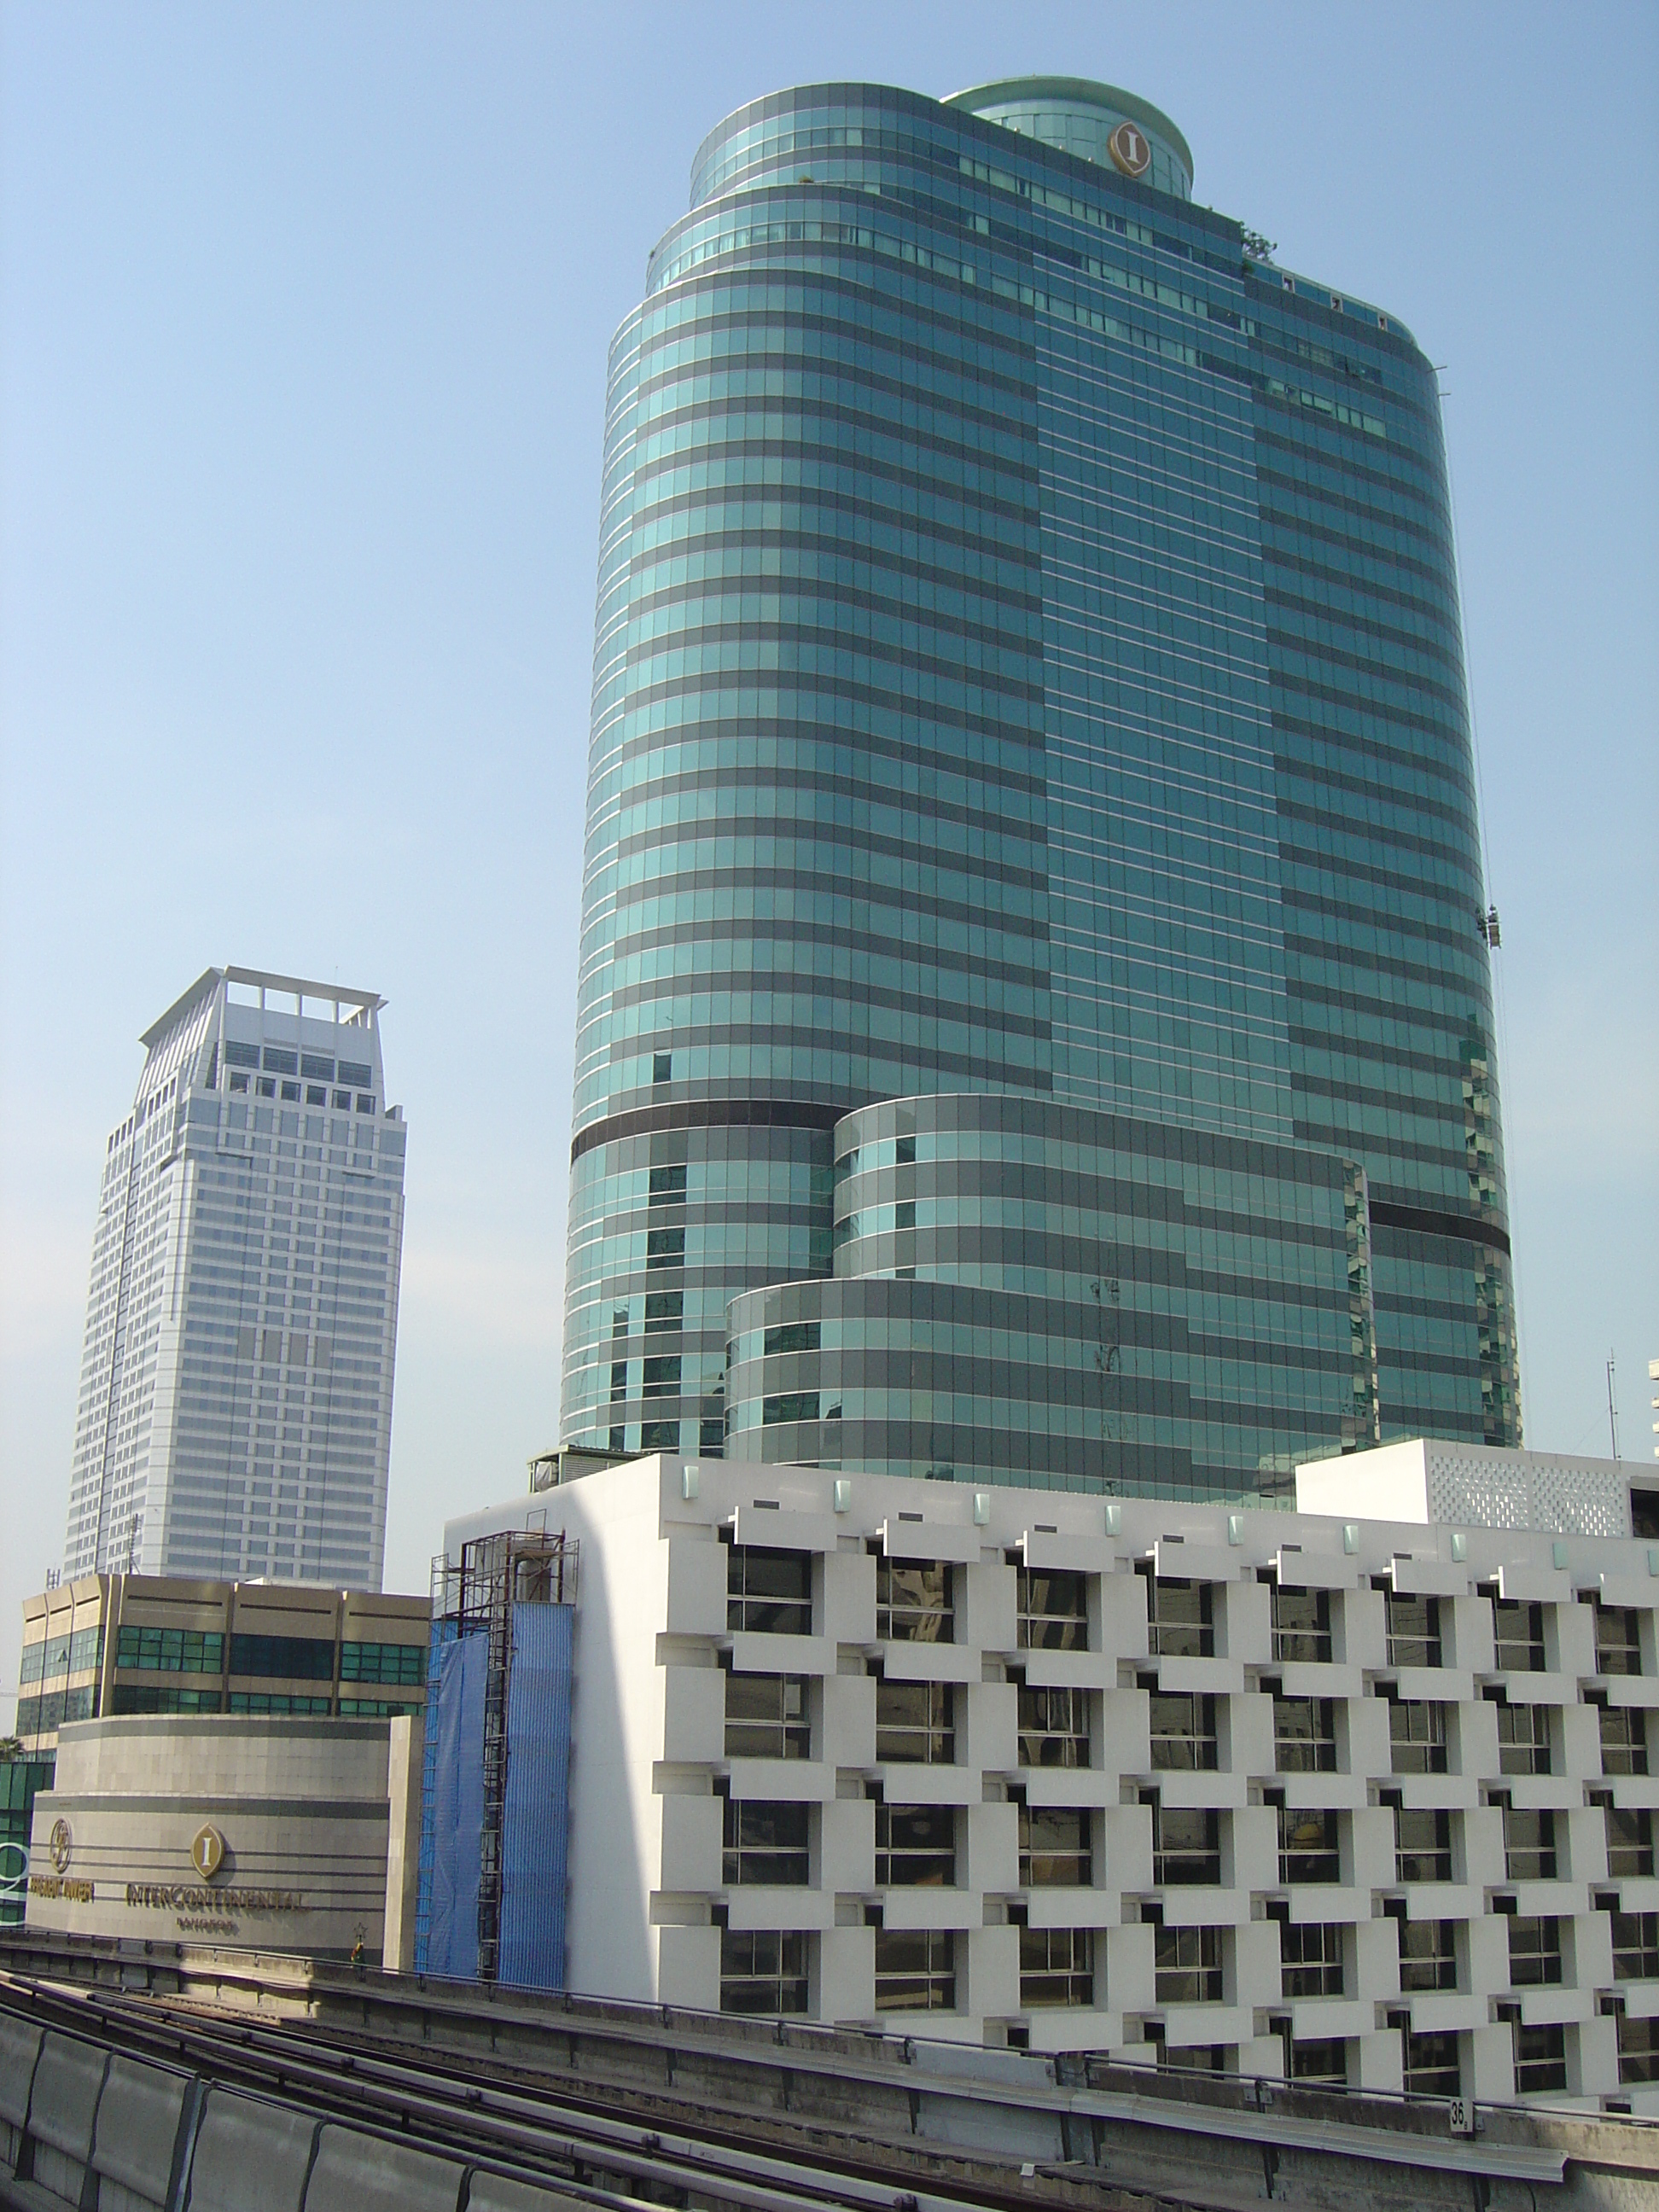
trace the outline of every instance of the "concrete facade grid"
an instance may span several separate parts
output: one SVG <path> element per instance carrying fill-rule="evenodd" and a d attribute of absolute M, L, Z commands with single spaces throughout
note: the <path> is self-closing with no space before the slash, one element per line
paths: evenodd
<path fill-rule="evenodd" d="M 715 2009 L 733 1936 L 805 1936 L 811 2016 L 981 2043 L 1018 2043 L 1315 2078 L 1334 2047 L 1350 2086 L 1399 2091 L 1448 2035 L 1462 2094 L 1494 2100 L 1534 2094 L 1659 2110 L 1659 2090 L 1620 2077 L 1620 2026 L 1659 2016 L 1652 1843 L 1609 1861 L 1610 1820 L 1659 1816 L 1659 1775 L 1604 1771 L 1598 1707 L 1659 1707 L 1654 1553 L 1631 1540 L 1508 1532 L 991 1489 L 792 1468 L 655 1459 L 584 1478 L 521 1508 L 450 1525 L 448 1541 L 538 1516 L 580 1537 L 584 1570 L 577 1619 L 568 1987 Z M 728 1541 L 811 1559 L 811 1634 L 728 1627 Z M 811 1756 L 764 1759 L 726 1754 L 726 1671 L 803 1679 Z M 722 1802 L 808 1807 L 807 1880 L 763 1887 L 724 1878 Z M 875 1668 L 887 1680 L 951 1685 L 956 1711 L 955 1759 L 931 1766 L 877 1759 Z M 877 2005 L 875 1919 L 884 1930 L 940 1930 L 952 1939 L 954 2007 L 907 2014 Z M 957 1613 L 951 1642 L 879 1640 L 875 1584 L 881 1559 L 950 1562 Z M 878 1801 L 950 1809 L 955 1881 L 878 1887 L 874 1867 Z M 1018 1565 L 1088 1577 L 1087 1650 L 1025 1648 L 1015 1614 Z M 1031 1886 L 1019 1869 L 1020 1801 L 1085 1813 L 1092 1865 L 1086 1887 Z M 1094 1949 L 1092 2002 L 1054 2007 L 1022 2000 L 1024 1929 L 1086 1931 Z M 1086 1768 L 1021 1764 L 1020 1686 L 1085 1692 L 1091 1746 Z M 1183 1692 L 1215 1701 L 1215 1766 L 1184 1771 L 1153 1761 L 1152 1698 Z M 1210 1592 L 1212 1653 L 1162 1655 L 1148 1643 L 1151 1577 L 1202 1583 Z M 1155 1824 L 1183 1808 L 1217 1816 L 1214 1880 L 1160 1881 Z M 1213 1930 L 1217 1994 L 1187 2002 L 1159 1990 L 1159 1930 Z M 1341 1994 L 1286 1995 L 1279 1924 L 1334 1929 Z M 1279 1763 L 1274 1698 L 1329 1701 L 1332 1753 L 1328 1771 Z M 1288 1657 L 1274 1638 L 1274 1588 L 1326 1593 L 1331 1656 Z M 1445 1987 L 1402 1989 L 1395 1918 L 1453 1927 Z M 1389 1595 L 1437 1601 L 1440 1665 L 1390 1663 Z M 1437 1707 L 1444 1771 L 1398 1771 L 1390 1729 L 1395 1704 Z M 1498 1698 L 1547 1713 L 1549 1772 L 1514 1772 L 1500 1751 Z M 1541 1665 L 1498 1668 L 1493 1601 L 1540 1608 Z M 1598 1608 L 1632 1608 L 1639 1671 L 1603 1673 Z M 1401 1815 L 1445 1815 L 1446 1864 L 1401 1865 Z M 1334 1826 L 1335 1866 L 1290 1863 L 1322 1814 Z M 1536 1814 L 1553 1816 L 1553 1865 L 1524 1860 Z"/>

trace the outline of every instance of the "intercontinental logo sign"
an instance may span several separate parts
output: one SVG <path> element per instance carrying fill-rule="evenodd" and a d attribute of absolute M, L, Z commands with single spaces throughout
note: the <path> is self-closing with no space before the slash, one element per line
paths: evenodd
<path fill-rule="evenodd" d="M 1132 121 L 1126 120 L 1120 123 L 1111 133 L 1108 142 L 1108 150 L 1114 163 L 1120 172 L 1133 179 L 1143 177 L 1150 166 L 1152 156 L 1150 143 L 1139 126 Z"/>
<path fill-rule="evenodd" d="M 198 1881 L 188 1882 L 125 1882 L 124 1902 L 128 1907 L 219 1917 L 211 1922 L 183 1923 L 228 1932 L 234 1926 L 225 1916 L 234 1914 L 285 1914 L 307 1910 L 303 1893 L 286 1888 L 219 1885 L 215 1879 L 225 1867 L 228 1846 L 222 1831 L 210 1822 L 198 1828 L 189 1846 L 188 1859 Z M 96 1896 L 94 1882 L 67 1875 L 76 1848 L 69 1822 L 59 1817 L 44 1846 L 55 1872 L 29 1875 L 27 1887 L 33 1895 L 81 1904 L 94 1903 Z"/>

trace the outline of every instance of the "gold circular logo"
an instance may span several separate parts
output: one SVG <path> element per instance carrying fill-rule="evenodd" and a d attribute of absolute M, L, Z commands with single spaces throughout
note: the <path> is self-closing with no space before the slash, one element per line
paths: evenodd
<path fill-rule="evenodd" d="M 73 1853 L 73 1840 L 72 1831 L 67 1820 L 60 1817 L 55 1822 L 51 1832 L 48 1844 L 49 1855 L 55 1871 L 60 1875 L 65 1872 L 70 1863 Z"/>
<path fill-rule="evenodd" d="M 204 1881 L 211 1881 L 222 1866 L 225 1852 L 225 1841 L 221 1832 L 210 1825 L 204 1825 L 195 1836 L 191 1849 L 191 1864 L 198 1874 Z"/>
<path fill-rule="evenodd" d="M 1108 141 L 1108 150 L 1114 163 L 1122 173 L 1137 179 L 1144 175 L 1150 165 L 1152 156 L 1150 144 L 1139 125 L 1126 119 L 1114 130 Z"/>

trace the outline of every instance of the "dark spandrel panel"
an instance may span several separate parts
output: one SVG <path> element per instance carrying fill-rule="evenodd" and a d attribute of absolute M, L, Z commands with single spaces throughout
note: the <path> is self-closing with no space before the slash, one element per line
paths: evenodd
<path fill-rule="evenodd" d="M 117 1683 L 112 1691 L 111 1711 L 117 1715 L 216 1713 L 222 1710 L 222 1694 L 217 1688 L 209 1691 Z"/>
<path fill-rule="evenodd" d="M 763 1399 L 762 1425 L 770 1426 L 784 1423 L 816 1422 L 819 1417 L 820 1394 L 815 1391 L 780 1394 Z"/>
<path fill-rule="evenodd" d="M 329 1639 L 234 1633 L 230 1640 L 229 1674 L 233 1676 L 298 1680 L 332 1680 L 335 1669 L 335 1644 Z"/>
<path fill-rule="evenodd" d="M 341 1645 L 340 1677 L 343 1683 L 355 1681 L 421 1686 L 425 1681 L 428 1649 L 425 1644 L 376 1643 L 347 1640 Z"/>

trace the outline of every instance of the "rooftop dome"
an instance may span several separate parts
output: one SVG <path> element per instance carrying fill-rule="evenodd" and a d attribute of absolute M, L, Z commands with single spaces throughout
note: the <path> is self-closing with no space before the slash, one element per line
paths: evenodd
<path fill-rule="evenodd" d="M 943 102 L 1185 199 L 1190 198 L 1193 173 L 1192 154 L 1182 134 L 1158 108 L 1135 94 L 1108 84 L 1075 78 L 1034 76 L 999 81 L 949 95 Z"/>

